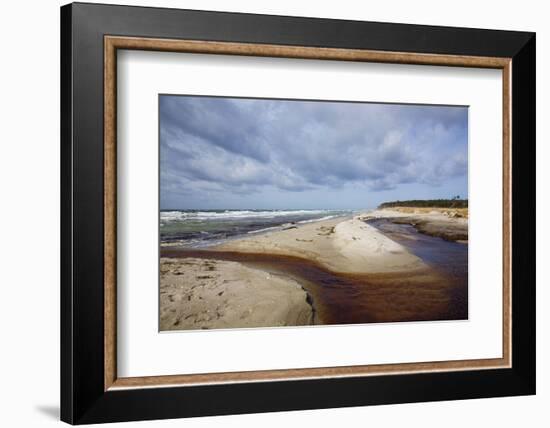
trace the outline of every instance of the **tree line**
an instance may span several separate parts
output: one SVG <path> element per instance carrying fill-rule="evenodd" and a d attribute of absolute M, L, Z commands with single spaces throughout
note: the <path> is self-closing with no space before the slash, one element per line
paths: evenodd
<path fill-rule="evenodd" d="M 379 208 L 404 207 L 417 207 L 440 208 L 468 208 L 468 199 L 459 199 L 454 198 L 452 199 L 443 199 L 421 200 L 415 200 L 395 201 L 385 202 L 379 205 Z"/>

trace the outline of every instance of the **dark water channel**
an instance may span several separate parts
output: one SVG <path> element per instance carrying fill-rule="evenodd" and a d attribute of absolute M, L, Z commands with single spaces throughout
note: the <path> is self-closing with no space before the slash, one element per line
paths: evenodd
<path fill-rule="evenodd" d="M 418 232 L 412 225 L 392 223 L 389 219 L 368 220 L 367 223 L 375 227 L 393 240 L 401 244 L 435 270 L 439 272 L 451 283 L 452 311 L 459 319 L 467 318 L 468 282 L 468 244 L 449 241 Z"/>
<path fill-rule="evenodd" d="M 418 232 L 413 226 L 406 224 L 395 224 L 387 219 L 368 220 L 367 223 L 375 227 L 393 240 L 404 246 L 411 252 L 436 269 L 440 270 L 453 277 L 467 279 L 468 271 L 468 246 L 467 244 L 448 241 L 438 237 L 434 237 Z"/>
<path fill-rule="evenodd" d="M 314 262 L 302 258 L 264 254 L 173 248 L 162 248 L 162 256 L 181 258 L 190 257 L 234 261 L 278 275 L 288 276 L 296 280 L 307 292 L 315 312 L 315 324 L 345 324 L 383 322 L 452 320 L 467 318 L 467 260 L 468 254 L 467 245 L 450 242 L 418 233 L 412 226 L 394 224 L 386 220 L 376 220 L 369 223 L 425 261 L 430 268 L 417 272 L 373 274 L 353 274 L 335 273 Z"/>

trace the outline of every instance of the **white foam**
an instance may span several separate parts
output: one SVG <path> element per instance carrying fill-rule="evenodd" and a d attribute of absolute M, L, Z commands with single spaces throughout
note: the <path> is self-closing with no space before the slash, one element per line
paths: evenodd
<path fill-rule="evenodd" d="M 198 211 L 194 212 L 184 211 L 162 211 L 160 214 L 160 218 L 162 222 L 193 220 L 201 221 L 206 220 L 221 220 L 265 218 L 272 218 L 288 216 L 298 216 L 319 215 L 324 213 L 335 212 L 331 210 L 276 210 L 272 211 L 268 210 L 264 211 L 240 210 L 227 210 L 225 211 Z"/>

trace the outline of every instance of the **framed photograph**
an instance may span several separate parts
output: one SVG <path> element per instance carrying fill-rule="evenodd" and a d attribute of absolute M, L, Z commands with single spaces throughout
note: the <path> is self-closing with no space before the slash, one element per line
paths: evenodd
<path fill-rule="evenodd" d="M 61 7 L 61 192 L 62 196 L 61 369 L 61 420 L 75 424 L 535 394 L 535 33 L 75 3 Z"/>

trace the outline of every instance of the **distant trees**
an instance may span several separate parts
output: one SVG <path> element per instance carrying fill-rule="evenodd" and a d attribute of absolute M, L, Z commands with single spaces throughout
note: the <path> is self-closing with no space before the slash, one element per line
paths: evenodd
<path fill-rule="evenodd" d="M 460 195 L 456 195 L 451 199 L 443 199 L 421 200 L 415 200 L 397 201 L 385 202 L 379 205 L 379 208 L 404 207 L 411 207 L 444 208 L 468 208 L 468 200 L 460 199 Z"/>

